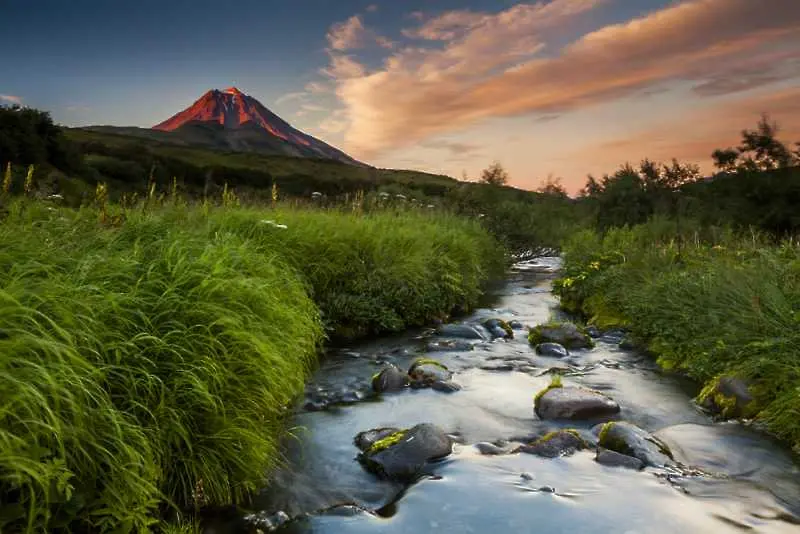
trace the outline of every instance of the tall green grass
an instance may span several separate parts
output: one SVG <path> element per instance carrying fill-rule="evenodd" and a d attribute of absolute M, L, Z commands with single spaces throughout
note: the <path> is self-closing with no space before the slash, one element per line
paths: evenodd
<path fill-rule="evenodd" d="M 614 229 L 602 237 L 589 231 L 578 235 L 565 247 L 565 273 L 555 286 L 567 308 L 585 313 L 590 321 L 606 326 L 623 325 L 656 356 L 663 367 L 681 371 L 708 385 L 721 376 L 735 376 L 748 380 L 756 400 L 757 417 L 775 434 L 794 446 L 800 446 L 800 263 L 800 246 L 792 240 L 777 244 L 756 234 L 738 235 L 724 231 L 708 231 L 677 239 L 669 223 L 663 221 L 628 229 Z"/>
<path fill-rule="evenodd" d="M 327 212 L 178 206 L 146 210 L 126 210 L 126 220 L 104 216 L 101 224 L 96 210 L 66 211 L 28 202 L 13 202 L 0 226 L 0 527 L 4 531 L 51 531 L 146 532 L 154 529 L 166 506 L 183 509 L 243 502 L 279 461 L 278 445 L 290 404 L 299 396 L 325 334 L 351 335 L 400 329 L 475 304 L 482 283 L 503 264 L 496 243 L 474 223 L 450 217 L 407 214 L 354 215 Z"/>

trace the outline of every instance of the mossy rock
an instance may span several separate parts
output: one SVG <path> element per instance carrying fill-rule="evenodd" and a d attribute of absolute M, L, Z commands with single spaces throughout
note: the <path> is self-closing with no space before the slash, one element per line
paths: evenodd
<path fill-rule="evenodd" d="M 482 324 L 483 327 L 487 329 L 492 336 L 496 338 L 513 339 L 514 337 L 513 327 L 507 322 L 501 319 L 495 318 L 485 320 Z"/>
<path fill-rule="evenodd" d="M 376 443 L 398 432 L 402 431 L 402 429 L 394 427 L 382 427 L 358 433 L 354 439 L 354 444 L 363 452 L 368 450 Z"/>
<path fill-rule="evenodd" d="M 418 477 L 429 463 L 447 457 L 452 451 L 452 439 L 443 431 L 434 425 L 427 423 L 423 423 L 408 429 L 402 429 L 386 434 L 380 439 L 375 441 L 359 455 L 358 459 L 365 468 L 379 476 L 393 480 L 408 482 Z"/>
<path fill-rule="evenodd" d="M 390 364 L 372 377 L 371 384 L 373 390 L 378 393 L 390 392 L 395 391 L 399 391 L 407 387 L 410 382 L 408 374 L 403 372 L 395 366 Z"/>
<path fill-rule="evenodd" d="M 521 452 L 529 453 L 548 458 L 553 458 L 561 456 L 570 455 L 579 450 L 590 448 L 590 444 L 584 439 L 577 430 L 571 429 L 562 429 L 551 432 L 531 443 L 520 448 Z"/>
<path fill-rule="evenodd" d="M 638 459 L 648 466 L 662 467 L 674 464 L 672 453 L 665 443 L 650 433 L 630 423 L 621 421 L 606 422 L 600 429 L 598 437 L 598 445 L 606 449 Z"/>
<path fill-rule="evenodd" d="M 413 362 L 409 369 L 408 374 L 412 387 L 429 387 L 436 382 L 450 382 L 453 373 L 443 364 L 433 359 L 427 358 L 419 358 Z"/>
<path fill-rule="evenodd" d="M 698 396 L 697 401 L 701 406 L 724 419 L 743 418 L 753 418 L 760 410 L 751 392 L 749 382 L 734 376 L 720 376 L 705 386 Z"/>
<path fill-rule="evenodd" d="M 400 442 L 405 437 L 409 430 L 397 430 L 375 441 L 365 452 L 365 454 L 374 455 Z"/>
<path fill-rule="evenodd" d="M 529 343 L 534 346 L 547 342 L 552 342 L 560 344 L 569 349 L 577 349 L 590 348 L 594 347 L 594 342 L 585 329 L 569 322 L 552 322 L 544 324 L 538 325 L 530 330 L 528 336 Z"/>
<path fill-rule="evenodd" d="M 537 404 L 540 398 L 546 393 L 552 389 L 557 388 L 563 387 L 562 379 L 560 375 L 556 374 L 552 377 L 550 384 L 545 388 L 539 391 L 534 397 L 534 404 Z"/>

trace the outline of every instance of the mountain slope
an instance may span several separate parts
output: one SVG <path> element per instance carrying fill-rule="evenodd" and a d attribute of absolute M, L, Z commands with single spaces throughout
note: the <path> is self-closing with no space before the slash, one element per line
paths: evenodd
<path fill-rule="evenodd" d="M 256 99 L 232 87 L 222 91 L 214 89 L 208 91 L 189 107 L 153 127 L 156 131 L 167 132 L 169 136 L 155 135 L 163 139 L 175 138 L 176 144 L 182 144 L 240 151 L 311 158 L 331 159 L 354 165 L 364 165 L 343 152 L 315 138 L 296 129 L 268 109 Z M 149 136 L 147 130 L 129 131 L 123 133 L 145 136 Z M 114 128 L 102 127 L 108 131 Z"/>

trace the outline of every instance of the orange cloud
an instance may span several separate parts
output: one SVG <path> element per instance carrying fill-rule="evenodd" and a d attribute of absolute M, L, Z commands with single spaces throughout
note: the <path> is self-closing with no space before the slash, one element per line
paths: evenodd
<path fill-rule="evenodd" d="M 333 25 L 327 34 L 327 38 L 330 48 L 335 51 L 344 51 L 362 48 L 370 44 L 375 43 L 384 48 L 392 48 L 395 44 L 388 39 L 378 35 L 373 31 L 365 27 L 359 15 L 354 15 L 345 21 Z"/>
<path fill-rule="evenodd" d="M 697 95 L 716 95 L 745 90 L 796 76 L 800 49 L 800 3 L 796 0 L 771 0 L 768 10 L 761 2 L 750 0 L 688 0 L 625 23 L 608 26 L 588 34 L 558 51 L 548 51 L 547 40 L 563 25 L 604 2 L 591 0 L 554 0 L 548 3 L 520 4 L 494 15 L 461 11 L 445 13 L 404 32 L 409 36 L 435 42 L 401 49 L 387 58 L 381 68 L 370 72 L 351 57 L 334 54 L 326 72 L 337 83 L 337 94 L 346 107 L 348 126 L 344 136 L 348 148 L 362 158 L 370 158 L 392 149 L 411 145 L 433 135 L 456 131 L 490 118 L 535 113 L 550 115 L 616 99 L 641 91 L 651 91 L 666 82 L 680 80 L 696 83 Z M 435 43 L 444 40 L 444 47 Z"/>
<path fill-rule="evenodd" d="M 701 164 L 707 172 L 711 171 L 711 154 L 715 149 L 737 146 L 741 140 L 741 130 L 754 129 L 762 113 L 767 113 L 782 126 L 777 137 L 791 146 L 800 141 L 800 124 L 795 119 L 800 116 L 800 88 L 791 88 L 774 92 L 730 100 L 685 114 L 674 120 L 640 132 L 634 136 L 613 140 L 597 145 L 589 150 L 580 152 L 582 158 L 609 160 L 619 163 L 626 161 L 637 162 L 646 157 L 655 160 L 667 161 L 676 158 Z"/>

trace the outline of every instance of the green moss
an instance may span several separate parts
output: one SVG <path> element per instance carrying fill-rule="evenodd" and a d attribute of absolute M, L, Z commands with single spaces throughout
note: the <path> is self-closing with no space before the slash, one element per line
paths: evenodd
<path fill-rule="evenodd" d="M 528 338 L 529 344 L 535 346 L 543 342 L 544 338 L 541 332 L 541 328 L 538 326 L 533 328 L 529 329 Z"/>
<path fill-rule="evenodd" d="M 401 441 L 407 435 L 408 429 L 404 430 L 400 430 L 389 435 L 373 443 L 370 447 L 364 454 L 368 456 L 373 455 L 394 445 Z"/>
<path fill-rule="evenodd" d="M 509 323 L 503 320 L 499 319 L 498 323 L 503 330 L 505 331 L 507 336 L 509 337 L 513 337 L 514 333 L 512 328 L 509 324 Z"/>
<path fill-rule="evenodd" d="M 610 432 L 616 423 L 612 421 L 604 424 L 598 436 L 598 445 L 607 449 L 624 454 L 630 454 L 630 449 L 623 439 L 615 439 L 611 437 Z"/>
<path fill-rule="evenodd" d="M 552 389 L 559 388 L 563 387 L 561 375 L 553 375 L 550 384 L 545 388 L 541 390 L 535 395 L 534 400 L 535 405 L 539 403 L 540 398 L 546 393 Z"/>
<path fill-rule="evenodd" d="M 583 438 L 577 430 L 573 429 L 561 429 L 559 430 L 551 431 L 535 441 L 533 445 L 543 444 L 551 440 L 556 438 L 564 433 L 568 433 L 572 435 L 578 439 L 583 447 L 588 447 L 588 444 Z"/>
<path fill-rule="evenodd" d="M 409 374 L 413 372 L 417 367 L 424 365 L 432 365 L 440 368 L 448 372 L 448 368 L 443 364 L 433 359 L 427 358 L 419 358 L 413 362 L 409 369 Z"/>
<path fill-rule="evenodd" d="M 722 377 L 719 376 L 705 385 L 696 398 L 696 402 L 700 404 L 710 404 L 713 409 L 717 411 L 719 416 L 724 419 L 741 418 L 750 418 L 756 416 L 760 411 L 760 407 L 756 401 L 752 400 L 744 406 L 739 406 L 739 400 L 734 396 L 729 396 L 719 391 L 719 383 Z M 760 396 L 764 394 L 759 391 Z"/>
<path fill-rule="evenodd" d="M 569 323 L 554 321 L 550 321 L 546 323 L 541 324 L 529 329 L 528 338 L 529 345 L 535 346 L 541 343 L 552 340 L 543 336 L 543 330 L 548 329 L 558 329 L 562 327 L 566 324 L 573 324 L 576 328 L 578 332 L 583 338 L 584 343 L 590 348 L 595 346 L 594 342 L 587 332 L 585 327 L 573 323 Z M 560 343 L 568 349 L 580 348 L 581 344 L 576 344 L 566 340 Z"/>

